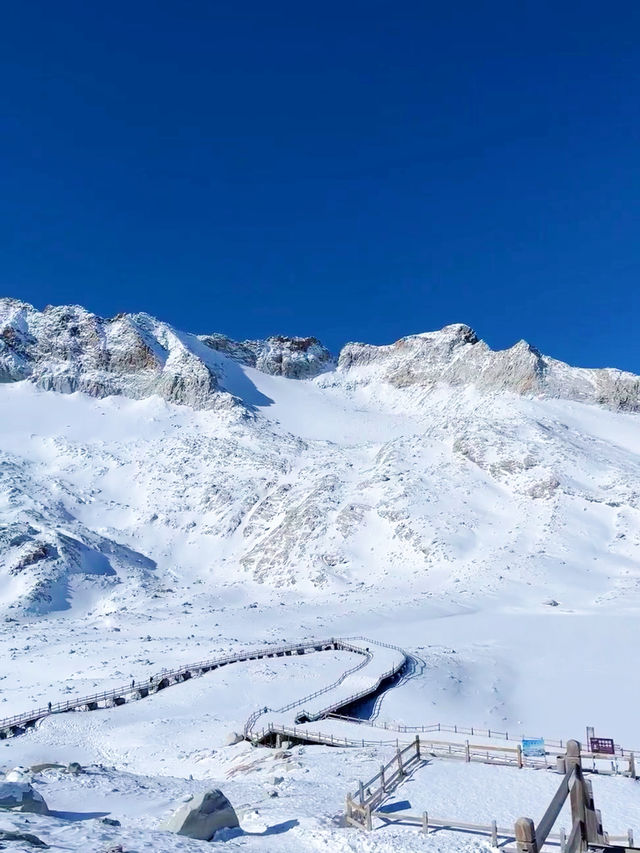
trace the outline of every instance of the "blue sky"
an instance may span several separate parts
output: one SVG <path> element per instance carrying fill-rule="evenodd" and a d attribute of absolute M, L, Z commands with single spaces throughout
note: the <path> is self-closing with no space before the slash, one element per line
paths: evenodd
<path fill-rule="evenodd" d="M 226 2 L 25 2 L 5 5 L 0 36 L 0 267 L 3 292 L 37 304 L 76 302 L 105 315 L 142 309 L 194 332 L 222 331 L 236 337 L 261 337 L 272 333 L 315 334 L 335 351 L 348 339 L 382 343 L 452 322 L 467 322 L 495 348 L 525 338 L 553 356 L 589 366 L 611 365 L 640 372 L 638 333 L 640 90 L 640 5 L 636 0 L 603 2 L 400 2 Z"/>

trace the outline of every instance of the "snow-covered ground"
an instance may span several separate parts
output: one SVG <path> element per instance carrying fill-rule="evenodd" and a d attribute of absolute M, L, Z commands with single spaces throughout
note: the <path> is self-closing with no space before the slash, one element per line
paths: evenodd
<path fill-rule="evenodd" d="M 388 365 L 334 369 L 305 380 L 274 376 L 213 351 L 205 354 L 225 390 L 247 405 L 195 410 L 160 398 L 92 397 L 41 390 L 24 381 L 0 386 L 0 716 L 147 677 L 167 668 L 267 642 L 361 635 L 402 646 L 415 658 L 410 674 L 375 706 L 377 721 L 421 725 L 440 721 L 547 737 L 583 739 L 586 724 L 624 746 L 640 749 L 637 615 L 640 608 L 640 415 L 569 400 L 530 397 L 466 383 L 422 385 L 385 379 Z M 220 849 L 288 851 L 486 850 L 486 840 L 440 833 L 425 839 L 412 830 L 386 827 L 367 837 L 338 823 L 346 792 L 389 756 L 385 746 L 351 750 L 301 746 L 288 755 L 223 742 L 259 706 L 276 708 L 337 678 L 354 660 L 340 652 L 236 665 L 119 709 L 47 719 L 34 733 L 0 743 L 0 766 L 78 760 L 91 771 L 75 778 L 51 769 L 34 781 L 52 807 L 67 817 L 30 817 L 28 826 L 56 849 L 98 851 L 117 841 L 127 850 L 200 850 L 205 845 L 157 833 L 158 821 L 191 790 L 218 785 L 242 814 L 243 835 L 221 843 Z M 523 813 L 539 818 L 557 778 L 553 774 L 441 762 L 424 767 L 397 797 L 440 817 L 509 821 Z M 596 779 L 596 801 L 611 832 L 640 829 L 638 787 L 622 779 Z M 123 824 L 112 828 L 84 815 L 107 812 Z M 27 826 L 23 817 L 0 815 L 0 827 Z"/>

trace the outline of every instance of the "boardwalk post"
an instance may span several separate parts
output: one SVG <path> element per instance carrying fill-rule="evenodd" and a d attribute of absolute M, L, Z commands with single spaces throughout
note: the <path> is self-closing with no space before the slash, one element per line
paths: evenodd
<path fill-rule="evenodd" d="M 469 740 L 465 740 L 465 760 L 468 764 L 471 761 Z"/>
<path fill-rule="evenodd" d="M 633 847 L 634 843 L 634 838 L 633 831 L 630 827 L 627 832 L 628 839 L 628 843 L 629 847 Z"/>
<path fill-rule="evenodd" d="M 515 824 L 515 830 L 516 848 L 519 853 L 539 853 L 536 838 L 534 823 L 532 819 L 523 817 L 518 819 Z"/>
<path fill-rule="evenodd" d="M 381 787 L 382 792 L 384 793 L 386 792 L 385 775 L 385 766 L 381 765 L 380 769 Z"/>
<path fill-rule="evenodd" d="M 402 779 L 404 775 L 404 771 L 403 767 L 402 756 L 401 752 L 399 748 L 397 748 L 397 756 L 398 768 L 399 778 Z"/>
<path fill-rule="evenodd" d="M 365 827 L 367 831 L 372 831 L 372 810 L 370 805 L 365 808 L 365 819 L 366 825 Z"/>
<path fill-rule="evenodd" d="M 576 766 L 581 768 L 581 747 L 579 742 L 575 740 L 568 740 L 566 748 L 566 755 L 565 760 L 567 769 Z"/>
<path fill-rule="evenodd" d="M 629 775 L 634 781 L 637 777 L 636 775 L 635 760 L 635 755 L 632 751 L 629 755 Z"/>
<path fill-rule="evenodd" d="M 416 735 L 415 743 L 416 751 L 416 756 L 419 761 L 421 757 L 420 752 L 420 739 L 418 735 Z"/>
<path fill-rule="evenodd" d="M 560 853 L 566 853 L 566 833 L 564 828 L 560 828 L 559 834 L 560 838 Z"/>
<path fill-rule="evenodd" d="M 517 744 L 517 764 L 519 768 L 523 768 L 523 759 L 522 748 L 521 744 Z"/>
<path fill-rule="evenodd" d="M 497 825 L 497 821 L 493 820 L 491 824 L 491 830 L 492 846 L 497 848 L 498 844 Z"/>
<path fill-rule="evenodd" d="M 362 781 L 359 781 L 359 793 L 360 805 L 364 804 L 364 786 Z"/>
<path fill-rule="evenodd" d="M 581 759 L 581 747 L 579 742 L 575 740 L 567 741 L 566 763 L 567 771 L 575 769 L 575 780 L 570 792 L 570 796 L 572 823 L 574 825 L 578 822 L 580 826 L 580 838 L 586 842 L 593 833 L 593 825 L 591 819 L 587 819 L 587 802 L 588 794 L 583 777 Z"/>
<path fill-rule="evenodd" d="M 422 827 L 424 833 L 428 835 L 428 814 L 426 810 L 423 814 Z"/>

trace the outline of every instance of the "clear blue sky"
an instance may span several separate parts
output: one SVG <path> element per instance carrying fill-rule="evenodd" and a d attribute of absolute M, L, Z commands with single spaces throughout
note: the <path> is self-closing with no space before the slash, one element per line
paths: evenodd
<path fill-rule="evenodd" d="M 578 364 L 618 366 L 640 372 L 638 273 L 640 269 L 640 3 L 636 0 L 433 2 L 226 0 L 90 3 L 25 1 L 4 4 L 0 34 L 0 251 L 1 291 L 37 304 L 78 302 L 101 314 L 145 310 L 192 332 L 221 331 L 240 338 L 274 333 L 315 334 L 335 351 L 348 339 L 381 343 L 453 322 L 467 322 L 494 347 L 508 346 L 523 336 L 545 352 Z"/>

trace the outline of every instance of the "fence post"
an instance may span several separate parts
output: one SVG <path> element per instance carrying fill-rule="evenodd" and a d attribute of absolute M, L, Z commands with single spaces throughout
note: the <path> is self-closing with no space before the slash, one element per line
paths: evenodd
<path fill-rule="evenodd" d="M 635 759 L 635 755 L 632 751 L 629 755 L 629 775 L 632 779 L 636 779 Z"/>
<path fill-rule="evenodd" d="M 586 793 L 582 771 L 581 758 L 581 747 L 579 742 L 575 740 L 568 740 L 566 749 L 567 750 L 565 759 L 567 770 L 575 769 L 575 778 L 574 783 L 570 791 L 571 815 L 573 825 L 577 820 L 580 824 L 580 837 L 582 841 L 586 841 L 588 836 L 586 817 Z"/>
<path fill-rule="evenodd" d="M 524 763 L 523 760 L 522 748 L 521 744 L 517 744 L 517 762 L 518 768 L 522 768 Z"/>
<path fill-rule="evenodd" d="M 397 756 L 398 768 L 399 778 L 402 779 L 404 775 L 404 772 L 401 752 L 399 748 L 397 750 Z"/>
<path fill-rule="evenodd" d="M 491 824 L 491 830 L 492 846 L 497 848 L 498 844 L 497 825 L 497 821 L 493 820 Z"/>
<path fill-rule="evenodd" d="M 468 764 L 469 763 L 471 759 L 469 742 L 467 739 L 465 742 L 465 760 Z"/>
<path fill-rule="evenodd" d="M 633 848 L 634 842 L 634 838 L 633 831 L 630 827 L 627 832 L 628 840 L 628 845 Z"/>
<path fill-rule="evenodd" d="M 364 786 L 362 781 L 359 781 L 359 793 L 360 805 L 364 804 Z"/>
<path fill-rule="evenodd" d="M 529 818 L 518 818 L 515 824 L 515 833 L 516 845 L 518 853 L 539 853 L 536 838 L 534 822 Z"/>
<path fill-rule="evenodd" d="M 566 833 L 564 828 L 560 828 L 559 834 L 560 836 L 560 853 L 566 853 Z"/>
<path fill-rule="evenodd" d="M 381 787 L 382 792 L 384 793 L 386 792 L 385 779 L 385 769 L 384 765 L 381 765 L 380 769 Z"/>
<path fill-rule="evenodd" d="M 424 833 L 428 835 L 428 814 L 426 810 L 423 814 L 422 827 Z"/>
<path fill-rule="evenodd" d="M 418 735 L 416 735 L 415 743 L 416 751 L 416 757 L 419 761 L 421 756 L 420 751 L 420 740 Z"/>

